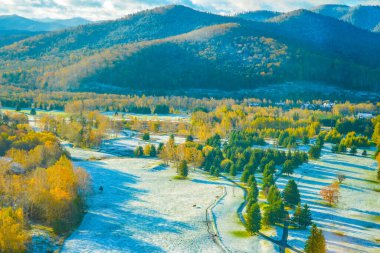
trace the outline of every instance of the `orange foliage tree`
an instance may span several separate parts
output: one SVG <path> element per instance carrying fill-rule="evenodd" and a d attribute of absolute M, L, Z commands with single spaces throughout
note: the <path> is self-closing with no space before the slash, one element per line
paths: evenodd
<path fill-rule="evenodd" d="M 340 195 L 339 192 L 339 183 L 337 182 L 333 182 L 333 183 L 321 189 L 320 194 L 324 200 L 328 201 L 329 205 L 331 205 L 336 204 L 339 200 Z"/>

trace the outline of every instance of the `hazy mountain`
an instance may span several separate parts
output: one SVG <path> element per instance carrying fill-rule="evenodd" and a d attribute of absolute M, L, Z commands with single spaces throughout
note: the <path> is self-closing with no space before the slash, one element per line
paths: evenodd
<path fill-rule="evenodd" d="M 312 11 L 320 14 L 336 18 L 349 23 L 360 28 L 375 32 L 378 32 L 378 27 L 380 24 L 380 6 L 366 6 L 360 5 L 351 7 L 344 5 L 322 5 L 312 9 Z"/>
<path fill-rule="evenodd" d="M 313 12 L 327 16 L 334 17 L 332 18 L 340 19 L 349 12 L 350 8 L 351 7 L 346 5 L 332 4 L 325 4 L 327 5 L 323 5 L 317 6 L 311 9 Z"/>
<path fill-rule="evenodd" d="M 133 89 L 166 89 L 215 88 L 231 89 L 252 88 L 272 83 L 302 80 L 324 82 L 347 88 L 379 90 L 380 84 L 380 35 L 357 28 L 345 22 L 304 10 L 300 10 L 277 16 L 265 22 L 248 21 L 241 18 L 221 16 L 197 11 L 186 7 L 173 5 L 140 12 L 117 20 L 93 23 L 86 25 L 39 35 L 0 49 L 0 83 L 9 83 L 57 90 L 76 89 L 87 90 L 106 85 L 116 86 Z"/>
<path fill-rule="evenodd" d="M 64 20 L 45 19 L 43 20 L 34 20 L 15 15 L 5 15 L 0 17 L 0 30 L 6 30 L 13 31 L 17 30 L 24 31 L 30 31 L 34 32 L 39 31 L 52 31 L 79 25 L 88 24 L 90 21 L 80 18 L 76 18 Z"/>
<path fill-rule="evenodd" d="M 307 10 L 297 10 L 276 17 L 266 22 L 274 24 L 270 32 L 273 36 L 277 36 L 281 37 L 285 40 L 300 44 L 306 47 L 316 49 L 334 56 L 344 57 L 345 59 L 366 65 L 379 66 L 380 60 L 380 36 L 374 33 L 368 32 L 353 26 L 348 23 L 337 20 L 337 19 L 317 14 Z"/>
<path fill-rule="evenodd" d="M 12 44 L 13 43 L 30 37 L 35 36 L 41 33 L 41 32 L 22 31 L 18 30 L 0 30 L 0 47 L 1 47 Z"/>
<path fill-rule="evenodd" d="M 83 18 L 77 17 L 78 18 L 64 19 L 50 19 L 52 18 L 36 19 L 36 21 L 37 21 L 45 23 L 49 23 L 56 24 L 58 28 L 60 26 L 65 28 L 70 27 L 88 24 L 92 22 L 88 20 Z"/>
<path fill-rule="evenodd" d="M 282 14 L 283 13 L 271 11 L 262 10 L 260 11 L 256 11 L 241 13 L 236 15 L 236 17 L 252 21 L 264 22 L 268 20 L 269 19 L 273 18 Z"/>

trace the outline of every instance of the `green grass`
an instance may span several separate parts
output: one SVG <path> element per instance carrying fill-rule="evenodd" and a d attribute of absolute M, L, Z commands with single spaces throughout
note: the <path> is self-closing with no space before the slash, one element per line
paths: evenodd
<path fill-rule="evenodd" d="M 234 236 L 234 237 L 241 238 L 246 238 L 251 236 L 250 233 L 246 232 L 248 231 L 236 230 L 238 231 L 230 231 L 230 234 Z"/>
<path fill-rule="evenodd" d="M 380 188 L 377 188 L 373 189 L 373 191 L 378 192 L 380 193 Z"/>
<path fill-rule="evenodd" d="M 334 234 L 340 236 L 345 236 L 345 233 L 341 231 L 333 231 Z"/>
<path fill-rule="evenodd" d="M 187 177 L 182 176 L 178 175 L 175 175 L 177 176 L 173 176 L 172 179 L 177 180 L 185 180 L 189 178 Z"/>

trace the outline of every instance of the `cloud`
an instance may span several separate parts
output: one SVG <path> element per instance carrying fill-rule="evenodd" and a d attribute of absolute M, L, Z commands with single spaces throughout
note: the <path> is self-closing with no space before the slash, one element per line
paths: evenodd
<path fill-rule="evenodd" d="M 15 14 L 32 18 L 43 18 L 47 17 L 54 18 L 59 18 L 82 17 L 94 20 L 114 19 L 142 10 L 169 4 L 183 4 L 199 10 L 225 14 L 229 14 L 246 11 L 263 9 L 281 11 L 288 11 L 301 8 L 309 8 L 317 5 L 331 3 L 354 5 L 361 4 L 365 4 L 380 5 L 380 0 L 275 0 L 183 0 L 1 0 L 0 10 L 0 14 Z"/>

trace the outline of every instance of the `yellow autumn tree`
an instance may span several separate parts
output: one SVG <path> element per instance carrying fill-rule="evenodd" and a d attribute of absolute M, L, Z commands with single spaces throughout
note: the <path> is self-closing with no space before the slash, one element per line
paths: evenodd
<path fill-rule="evenodd" d="M 25 223 L 24 216 L 23 212 L 21 208 L 14 210 L 10 207 L 6 208 L 1 208 L 0 211 L 0 252 L 26 252 L 26 245 L 29 239 L 28 233 L 25 229 Z"/>

